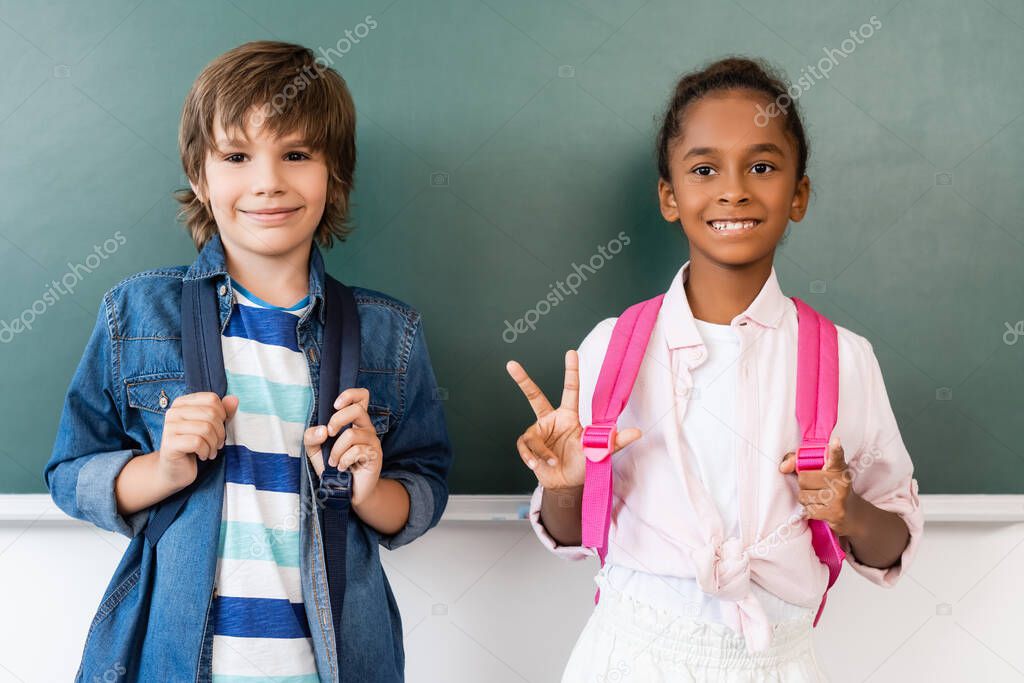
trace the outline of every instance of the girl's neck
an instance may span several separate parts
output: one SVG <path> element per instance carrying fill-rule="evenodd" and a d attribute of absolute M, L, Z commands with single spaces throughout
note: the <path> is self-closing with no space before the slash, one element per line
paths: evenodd
<path fill-rule="evenodd" d="M 713 262 L 696 252 L 692 252 L 688 273 L 684 288 L 691 311 L 695 319 L 716 324 L 728 324 L 738 315 L 748 308 L 761 290 L 771 273 L 773 253 L 758 261 L 740 266 L 730 266 Z"/>

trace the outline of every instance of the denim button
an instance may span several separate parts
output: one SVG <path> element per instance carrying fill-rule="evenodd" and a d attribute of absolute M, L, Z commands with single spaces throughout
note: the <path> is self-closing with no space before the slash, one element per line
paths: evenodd
<path fill-rule="evenodd" d="M 223 296 L 227 293 L 227 289 L 226 285 L 222 284 L 221 284 L 218 290 L 219 295 Z"/>

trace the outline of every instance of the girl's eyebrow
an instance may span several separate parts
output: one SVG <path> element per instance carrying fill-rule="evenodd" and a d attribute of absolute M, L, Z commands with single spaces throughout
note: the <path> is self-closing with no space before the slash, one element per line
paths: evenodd
<path fill-rule="evenodd" d="M 782 149 L 778 145 L 768 142 L 763 143 L 758 143 L 748 146 L 746 150 L 747 154 L 762 153 L 774 153 L 784 157 Z M 713 156 L 722 154 L 719 149 L 710 147 L 694 147 L 687 151 L 683 158 L 684 160 L 695 156 Z"/>

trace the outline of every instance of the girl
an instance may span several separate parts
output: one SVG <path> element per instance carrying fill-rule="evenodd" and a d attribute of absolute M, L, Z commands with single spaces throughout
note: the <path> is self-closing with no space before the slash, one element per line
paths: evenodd
<path fill-rule="evenodd" d="M 813 550 L 808 520 L 824 520 L 837 536 L 850 566 L 878 585 L 892 586 L 914 557 L 923 527 L 912 464 L 889 404 L 879 366 L 869 341 L 838 325 L 839 389 L 838 421 L 821 471 L 793 470 L 800 433 L 795 411 L 798 319 L 795 304 L 780 289 L 773 266 L 774 252 L 790 220 L 798 222 L 805 216 L 810 189 L 806 170 L 808 147 L 796 104 L 786 94 L 786 84 L 759 61 L 728 57 L 681 78 L 668 105 L 658 139 L 658 195 L 663 218 L 682 227 L 691 253 L 667 289 L 620 426 L 613 448 L 614 487 L 607 557 L 596 578 L 601 597 L 570 656 L 562 682 L 626 679 L 640 681 L 824 681 L 812 647 L 811 629 L 829 574 Z M 585 461 L 581 441 L 582 426 L 591 422 L 591 402 L 615 319 L 598 323 L 576 351 L 566 352 L 562 404 L 555 410 L 518 362 L 506 367 L 527 397 L 538 419 L 516 441 L 522 460 L 538 476 L 529 517 L 540 540 L 557 555 L 576 560 L 597 554 L 581 544 L 581 516 Z"/>

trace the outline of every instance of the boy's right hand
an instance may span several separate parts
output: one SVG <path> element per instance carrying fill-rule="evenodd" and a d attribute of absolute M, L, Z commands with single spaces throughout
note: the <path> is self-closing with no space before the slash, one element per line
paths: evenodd
<path fill-rule="evenodd" d="M 166 481 L 182 488 L 192 483 L 197 475 L 197 457 L 203 460 L 214 459 L 225 441 L 225 422 L 232 418 L 237 410 L 239 398 L 230 394 L 222 399 L 214 392 L 197 392 L 178 397 L 166 412 L 159 451 L 159 470 Z"/>
<path fill-rule="evenodd" d="M 565 357 L 565 376 L 561 405 L 555 410 L 543 393 L 518 362 L 510 360 L 505 367 L 523 392 L 533 409 L 538 420 L 517 439 L 517 447 L 524 463 L 533 470 L 543 488 L 549 490 L 575 488 L 583 485 L 585 477 L 585 460 L 581 443 L 582 427 L 578 414 L 579 392 L 578 356 L 575 350 L 569 350 Z M 617 433 L 614 453 L 641 437 L 640 429 L 630 428 Z"/>

